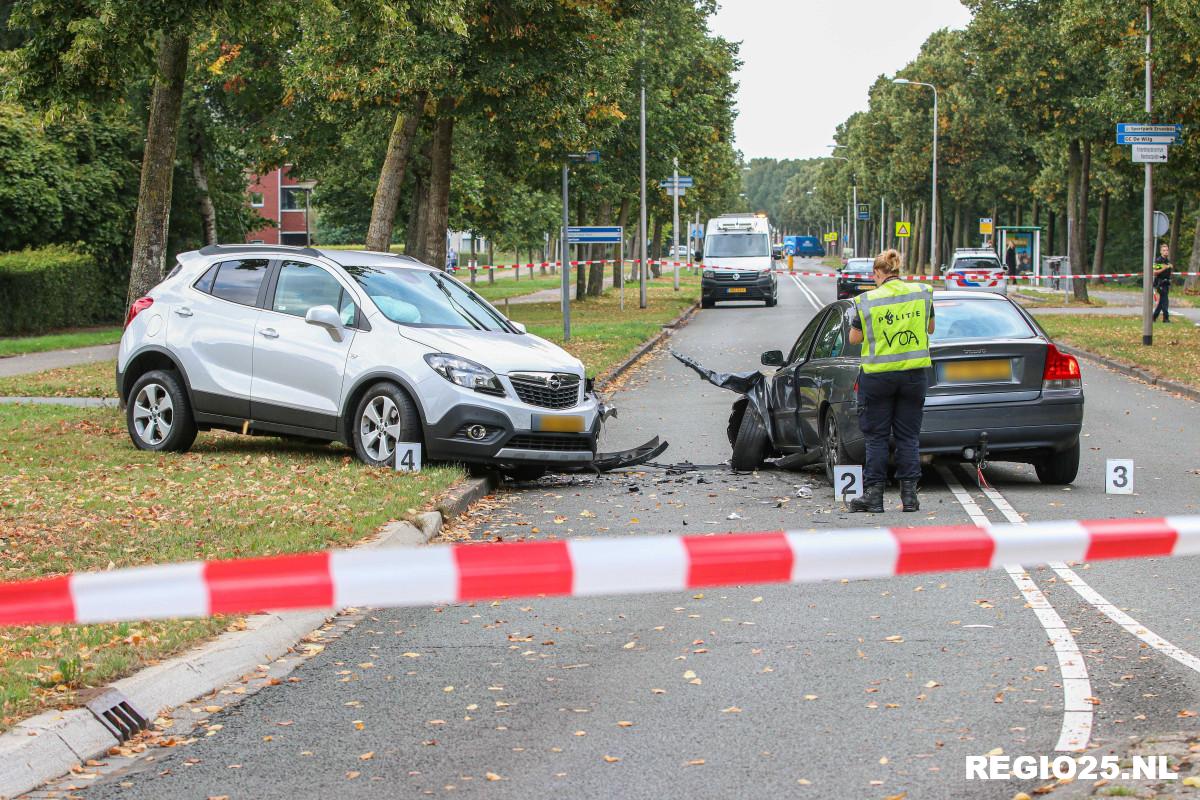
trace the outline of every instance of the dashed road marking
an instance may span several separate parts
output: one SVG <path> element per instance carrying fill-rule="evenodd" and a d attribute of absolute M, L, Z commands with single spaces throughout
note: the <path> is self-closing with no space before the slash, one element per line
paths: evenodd
<path fill-rule="evenodd" d="M 1063 706 L 1063 718 L 1055 750 L 1077 752 L 1086 749 L 1091 733 L 1094 718 L 1091 702 L 1093 696 L 1084 658 L 1072 634 L 1044 594 L 1022 566 L 1005 564 L 1004 569 L 1019 589 L 1047 634 L 1058 660 L 1064 697 Z M 935 467 L 942 479 L 973 522 L 984 528 L 991 523 L 986 514 L 958 481 L 948 467 L 939 464 Z M 1013 516 L 1005 515 L 1011 523 L 1025 524 L 1024 520 L 1005 502 Z M 998 501 L 989 495 L 994 505 Z"/>

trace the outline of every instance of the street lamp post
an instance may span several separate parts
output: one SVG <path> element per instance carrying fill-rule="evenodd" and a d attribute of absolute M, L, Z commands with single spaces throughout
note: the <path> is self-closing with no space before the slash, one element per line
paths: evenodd
<path fill-rule="evenodd" d="M 939 246 L 937 204 L 937 170 L 938 122 L 938 90 L 933 84 L 920 82 L 902 78 L 894 78 L 893 83 L 904 85 L 915 85 L 929 87 L 934 93 L 933 116 L 932 167 L 931 214 L 931 268 L 936 272 L 939 265 Z"/>

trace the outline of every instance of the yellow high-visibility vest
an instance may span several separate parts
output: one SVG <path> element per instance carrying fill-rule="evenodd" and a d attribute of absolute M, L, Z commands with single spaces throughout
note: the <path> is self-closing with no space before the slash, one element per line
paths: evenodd
<path fill-rule="evenodd" d="M 879 287 L 861 295 L 855 301 L 864 335 L 861 365 L 863 372 L 870 373 L 926 368 L 931 366 L 928 325 L 932 312 L 932 288 L 922 284 L 907 284 L 898 280 L 890 280 Z"/>

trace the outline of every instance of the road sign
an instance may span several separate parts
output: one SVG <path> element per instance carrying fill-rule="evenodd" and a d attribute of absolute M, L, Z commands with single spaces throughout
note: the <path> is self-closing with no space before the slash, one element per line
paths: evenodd
<path fill-rule="evenodd" d="M 1136 163 L 1166 163 L 1168 159 L 1169 144 L 1134 144 L 1132 147 L 1132 161 Z"/>
<path fill-rule="evenodd" d="M 1155 237 L 1161 237 L 1167 234 L 1170 229 L 1170 218 L 1166 213 L 1159 211 L 1155 211 L 1153 215 L 1153 228 Z"/>
<path fill-rule="evenodd" d="M 979 232 L 983 235 L 993 235 L 993 219 L 989 217 L 984 218 L 979 218 Z"/>
<path fill-rule="evenodd" d="M 857 220 L 870 220 L 870 209 L 869 204 L 861 203 L 857 205 Z"/>
<path fill-rule="evenodd" d="M 569 161 L 576 163 L 580 162 L 589 163 L 598 163 L 601 159 L 600 151 L 594 149 L 578 153 L 569 153 L 567 157 Z"/>
<path fill-rule="evenodd" d="M 1125 123 L 1118 123 L 1116 126 L 1117 133 L 1136 134 L 1171 134 L 1180 135 L 1182 132 L 1182 124 L 1147 124 Z"/>
<path fill-rule="evenodd" d="M 838 234 L 835 232 L 828 232 L 823 235 L 823 241 L 828 242 L 836 242 L 838 238 Z"/>
<path fill-rule="evenodd" d="M 1119 134 L 1118 134 L 1116 138 L 1117 144 L 1122 144 L 1126 145 L 1135 144 L 1173 144 L 1177 142 L 1176 136 L 1170 135 Z"/>
<path fill-rule="evenodd" d="M 898 238 L 909 238 L 911 235 L 911 223 L 907 221 L 897 221 L 895 224 L 895 236 Z"/>
<path fill-rule="evenodd" d="M 679 187 L 666 187 L 665 191 L 668 196 L 677 196 L 682 197 L 686 194 L 687 188 L 681 186 Z"/>
<path fill-rule="evenodd" d="M 678 186 L 686 188 L 694 186 L 694 179 L 691 177 L 683 176 L 679 176 L 677 184 Z M 675 181 L 671 178 L 660 180 L 660 187 L 665 188 L 669 188 Z"/>
<path fill-rule="evenodd" d="M 618 244 L 622 242 L 623 230 L 621 226 L 570 226 L 568 230 L 568 244 Z"/>

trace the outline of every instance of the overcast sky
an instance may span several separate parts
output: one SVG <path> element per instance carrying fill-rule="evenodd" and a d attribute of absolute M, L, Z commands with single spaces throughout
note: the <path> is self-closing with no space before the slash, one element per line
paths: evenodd
<path fill-rule="evenodd" d="M 726 0 L 711 24 L 713 32 L 741 44 L 742 68 L 738 74 L 736 145 L 746 157 L 804 158 L 827 154 L 836 126 L 854 112 L 866 109 L 868 88 L 879 74 L 893 74 L 914 58 L 926 37 L 938 28 L 963 28 L 971 16 L 958 0 Z"/>

